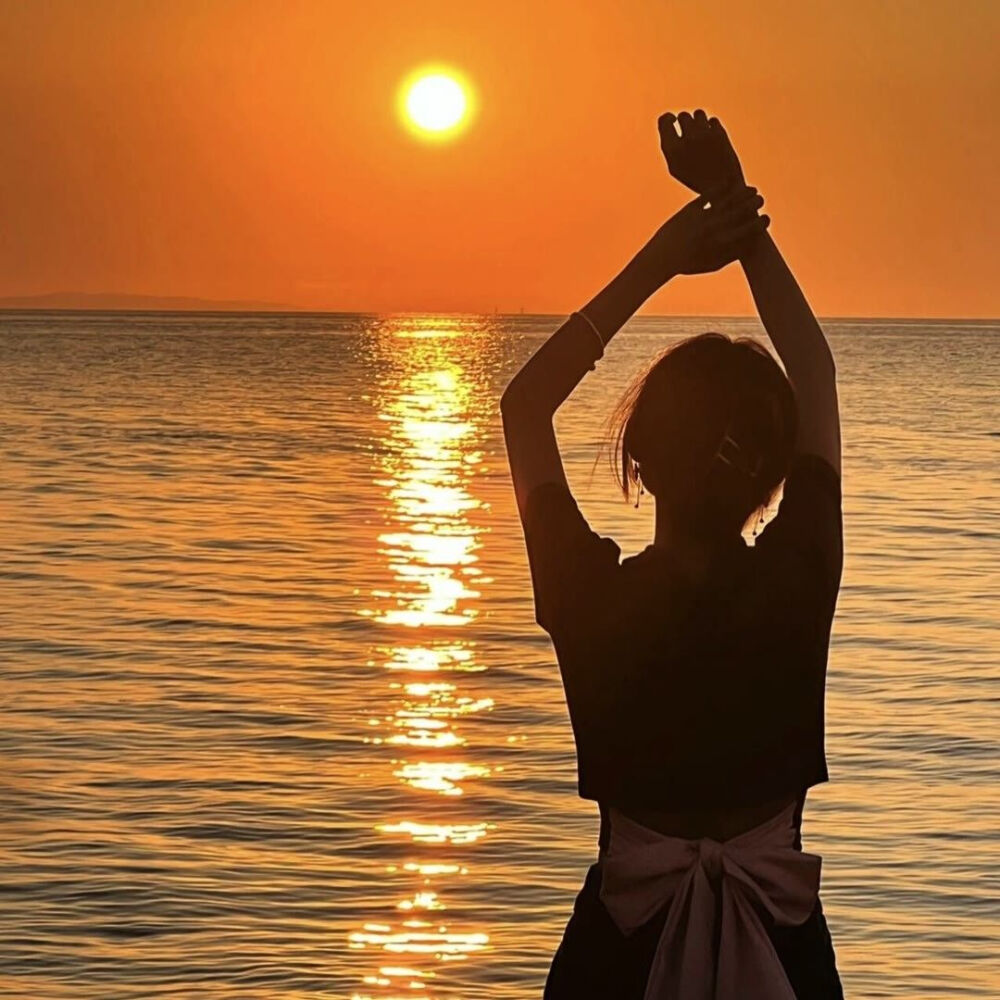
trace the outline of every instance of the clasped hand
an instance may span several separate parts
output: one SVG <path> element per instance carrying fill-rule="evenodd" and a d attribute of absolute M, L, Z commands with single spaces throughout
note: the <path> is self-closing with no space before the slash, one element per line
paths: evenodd
<path fill-rule="evenodd" d="M 651 242 L 667 274 L 697 274 L 717 270 L 746 254 L 770 223 L 769 216 L 757 214 L 764 203 L 756 188 L 746 186 L 741 166 L 727 134 L 718 119 L 709 119 L 703 110 L 694 113 L 664 114 L 658 121 L 661 148 L 670 174 L 700 195 L 679 211 L 658 230 Z"/>

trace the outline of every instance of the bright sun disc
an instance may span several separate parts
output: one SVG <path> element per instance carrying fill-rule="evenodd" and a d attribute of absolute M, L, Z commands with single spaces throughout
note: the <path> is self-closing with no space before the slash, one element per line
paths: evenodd
<path fill-rule="evenodd" d="M 439 139 L 447 138 L 458 132 L 468 121 L 472 105 L 470 88 L 452 71 L 438 69 L 432 70 L 425 69 L 416 73 L 404 83 L 401 93 L 401 109 L 405 121 L 416 133 L 426 138 Z"/>

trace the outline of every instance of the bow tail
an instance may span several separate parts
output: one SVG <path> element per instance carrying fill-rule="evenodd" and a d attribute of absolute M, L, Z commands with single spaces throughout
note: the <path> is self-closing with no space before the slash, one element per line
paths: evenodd
<path fill-rule="evenodd" d="M 711 964 L 706 961 L 706 956 L 712 954 L 714 937 L 716 902 L 710 883 L 700 865 L 695 865 L 685 876 L 671 904 L 648 977 L 644 1000 L 713 1000 L 715 989 L 713 978 L 705 975 Z"/>
<path fill-rule="evenodd" d="M 797 1000 L 779 958 L 756 910 L 741 890 L 723 881 L 723 921 L 715 1000 Z"/>

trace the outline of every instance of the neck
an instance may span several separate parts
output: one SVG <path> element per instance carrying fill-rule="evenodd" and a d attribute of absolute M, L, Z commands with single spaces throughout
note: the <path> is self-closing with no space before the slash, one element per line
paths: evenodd
<path fill-rule="evenodd" d="M 738 531 L 707 536 L 700 536 L 688 530 L 674 520 L 664 504 L 657 502 L 655 506 L 655 532 L 653 544 L 654 548 L 664 553 L 669 553 L 672 561 L 682 569 L 686 569 L 695 575 L 705 570 L 716 555 L 721 551 L 743 540 Z"/>

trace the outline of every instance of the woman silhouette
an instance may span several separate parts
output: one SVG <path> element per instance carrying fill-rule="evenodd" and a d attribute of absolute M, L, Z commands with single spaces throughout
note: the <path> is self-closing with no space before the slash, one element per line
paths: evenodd
<path fill-rule="evenodd" d="M 819 896 L 820 858 L 802 851 L 800 829 L 806 790 L 828 778 L 824 750 L 824 691 L 829 639 L 843 565 L 839 418 L 834 360 L 821 329 L 770 235 L 756 190 L 748 187 L 723 126 L 699 111 L 660 118 L 661 145 L 670 173 L 700 195 L 661 227 L 610 285 L 559 328 L 514 377 L 500 401 L 506 445 L 531 572 L 537 622 L 552 637 L 576 743 L 580 795 L 600 804 L 599 859 L 590 868 L 548 975 L 545 997 L 674 1000 L 843 997 Z M 626 499 L 646 491 L 655 498 L 655 539 L 642 552 L 623 560 L 617 543 L 592 531 L 569 491 L 553 430 L 553 415 L 633 312 L 673 275 L 711 272 L 739 259 L 760 315 L 785 369 L 756 341 L 708 333 L 685 340 L 661 354 L 626 393 L 615 415 L 620 484 Z M 741 535 L 784 485 L 780 510 L 751 547 Z"/>

